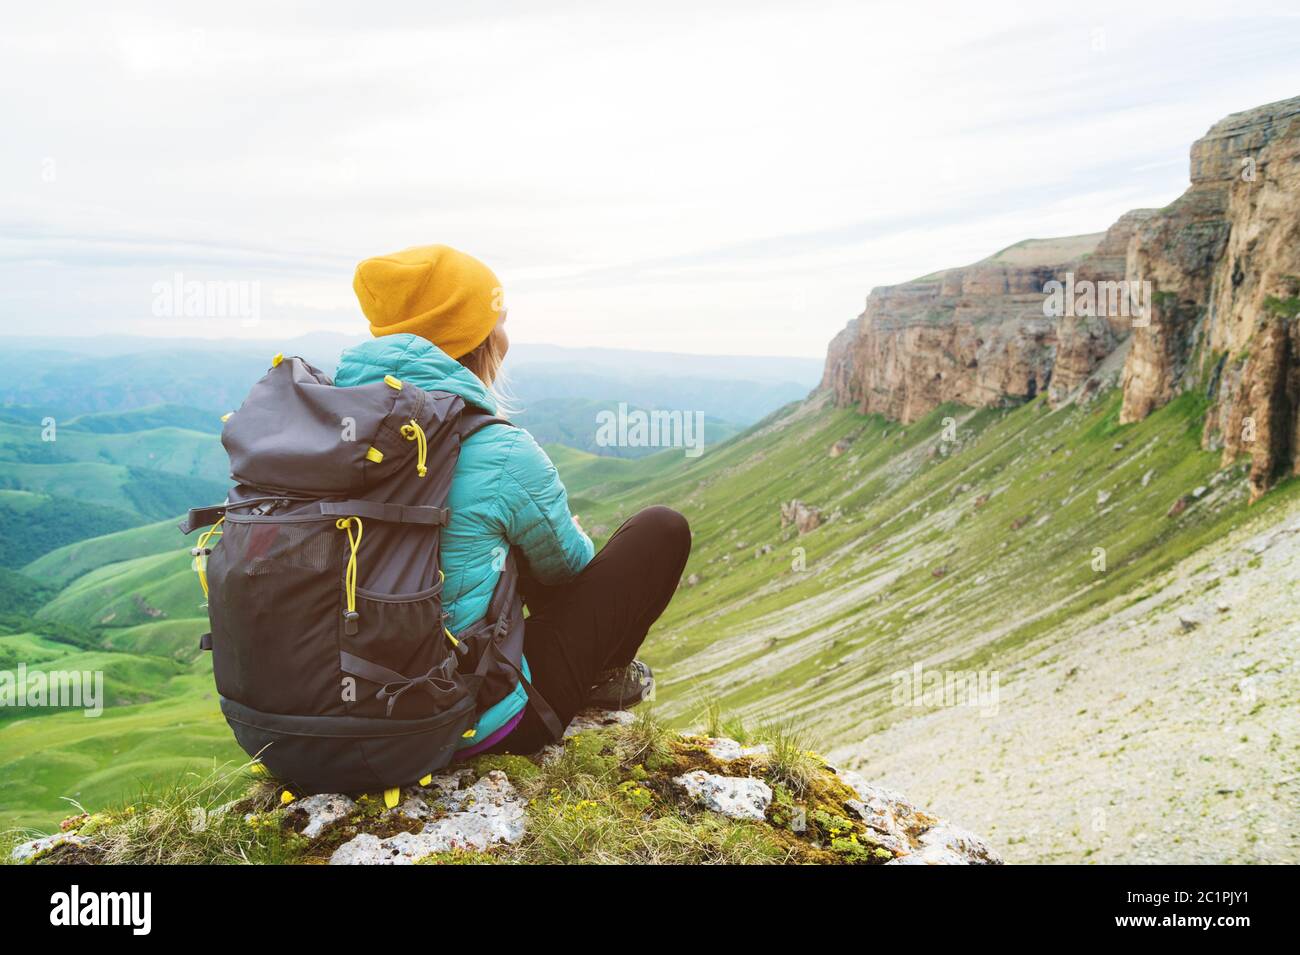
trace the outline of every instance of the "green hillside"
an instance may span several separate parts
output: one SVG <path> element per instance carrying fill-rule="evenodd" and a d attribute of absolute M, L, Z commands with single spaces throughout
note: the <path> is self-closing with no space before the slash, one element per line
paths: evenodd
<path fill-rule="evenodd" d="M 128 432 L 97 433 L 68 426 L 53 431 L 54 441 L 40 425 L 0 423 L 0 490 L 26 492 L 26 496 L 7 493 L 0 497 L 0 566 L 22 565 L 64 544 L 184 512 L 193 504 L 223 500 L 228 486 L 228 462 L 215 434 L 171 427 Z M 126 427 L 121 416 L 105 416 L 101 422 L 112 420 L 112 427 Z"/>
<path fill-rule="evenodd" d="M 559 445 L 546 445 L 545 449 L 562 476 L 569 495 L 571 510 L 586 522 L 587 513 L 598 499 L 629 491 L 651 478 L 671 472 L 682 463 L 683 456 L 680 451 L 672 449 L 661 451 L 651 456 L 633 460 L 603 456 Z"/>
<path fill-rule="evenodd" d="M 0 462 L 23 464 L 57 464 L 94 463 L 168 472 L 173 474 L 221 482 L 228 477 L 228 461 L 219 440 L 214 433 L 172 426 L 102 433 L 80 429 L 77 424 L 88 419 L 74 419 L 49 433 L 39 426 L 0 423 Z M 115 415 L 99 419 L 101 424 L 111 422 L 113 427 L 124 430 L 129 416 Z"/>
<path fill-rule="evenodd" d="M 109 434 L 146 431 L 151 429 L 176 428 L 213 435 L 220 435 L 222 428 L 221 416 L 210 410 L 175 404 L 158 404 L 126 411 L 89 413 L 77 416 L 62 426 L 63 430 L 73 430 Z"/>
<path fill-rule="evenodd" d="M 522 411 L 512 414 L 511 420 L 530 431 L 540 443 L 565 446 L 602 456 L 627 459 L 644 457 L 658 453 L 670 440 L 685 440 L 685 436 L 662 435 L 660 439 L 664 443 L 657 446 L 603 446 L 598 443 L 598 424 L 603 413 L 617 415 L 620 402 L 569 397 L 548 397 L 529 402 Z M 703 418 L 703 449 L 716 446 L 742 429 L 733 423 L 706 414 Z M 624 408 L 629 415 L 637 412 L 648 413 L 649 409 L 630 404 Z M 609 394 L 622 393 L 617 385 L 611 381 Z M 692 423 L 690 436 L 693 443 L 700 441 Z M 677 454 L 683 453 L 679 447 Z"/>
<path fill-rule="evenodd" d="M 130 627 L 158 620 L 194 617 L 201 614 L 202 595 L 191 567 L 191 558 L 187 551 L 174 549 L 109 564 L 77 578 L 37 612 L 39 618 L 82 628 L 109 627 Z"/>
<path fill-rule="evenodd" d="M 217 708 L 211 686 L 210 664 L 203 658 L 167 683 L 170 698 L 107 709 L 99 718 L 88 718 L 79 712 L 56 713 L 29 719 L 0 721 L 0 828 L 48 826 L 69 812 L 68 798 L 87 806 L 104 806 L 151 784 L 170 784 L 187 772 L 209 769 L 216 763 L 244 759 Z"/>
<path fill-rule="evenodd" d="M 69 501 L 64 507 L 93 506 L 134 516 L 136 522 L 160 519 L 186 510 L 197 502 L 224 501 L 228 482 L 142 468 L 91 461 L 59 463 L 30 463 L 0 462 L 0 484 L 7 489 L 28 491 L 59 501 Z M 102 521 L 87 528 L 92 534 L 103 533 L 105 529 Z"/>
<path fill-rule="evenodd" d="M 27 615 L 33 613 L 56 594 L 58 589 L 54 584 L 42 581 L 0 565 L 0 614 L 10 614 Z"/>
<path fill-rule="evenodd" d="M 62 586 L 87 572 L 111 563 L 172 551 L 182 552 L 190 546 L 178 528 L 179 517 L 135 527 L 119 532 L 92 537 L 64 546 L 45 554 L 21 569 L 29 576 L 54 583 Z"/>
<path fill-rule="evenodd" d="M 75 673 L 103 673 L 102 705 L 106 708 L 120 707 L 151 700 L 168 695 L 170 681 L 183 672 L 180 664 L 154 656 L 121 653 L 68 650 L 66 646 L 63 652 L 56 655 L 41 653 L 35 655 L 41 668 Z M 17 656 L 31 667 L 35 661 L 25 653 L 31 633 L 0 637 L 0 651 L 11 657 Z M 0 709 L 0 721 L 47 717 L 51 713 L 48 708 L 22 707 L 11 701 Z M 48 641 L 38 644 L 42 650 L 51 651 L 58 645 Z"/>
<path fill-rule="evenodd" d="M 0 490 L 0 568 L 13 568 L 21 566 L 46 553 L 89 536 L 110 533 L 139 523 L 141 517 L 125 509 L 27 490 Z"/>
<path fill-rule="evenodd" d="M 824 398 L 789 408 L 705 457 L 626 485 L 589 510 L 585 524 L 612 527 L 639 506 L 659 502 L 678 506 L 691 519 L 695 542 L 687 571 L 699 582 L 684 585 L 652 636 L 645 655 L 661 672 L 659 699 L 671 715 L 691 720 L 706 698 L 747 717 L 795 717 L 816 723 L 831 740 L 866 737 L 881 722 L 905 717 L 889 703 L 890 676 L 924 657 L 956 669 L 1006 663 L 1051 641 L 1056 623 L 1119 594 L 1137 590 L 1150 578 L 1242 521 L 1266 522 L 1297 495 L 1300 482 L 1291 481 L 1248 510 L 1240 468 L 1218 473 L 1218 454 L 1200 450 L 1201 405 L 1195 395 L 1184 396 L 1139 424 L 1118 425 L 1119 393 L 1089 406 L 1052 410 L 1040 399 L 1013 410 L 941 409 L 909 426 L 826 406 Z M 797 498 L 821 509 L 825 523 L 803 536 L 781 525 L 780 504 Z M 945 417 L 957 423 L 956 442 L 942 441 Z M 1105 548 L 1106 570 L 1094 570 L 1097 547 Z M 832 458 L 832 444 L 848 440 L 848 451 Z M 1181 514 L 1166 516 L 1180 497 L 1186 502 Z"/>

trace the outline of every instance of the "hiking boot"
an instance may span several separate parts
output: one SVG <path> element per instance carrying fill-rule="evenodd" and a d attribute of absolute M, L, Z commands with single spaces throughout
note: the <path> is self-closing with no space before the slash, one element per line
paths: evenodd
<path fill-rule="evenodd" d="M 599 681 L 592 691 L 587 701 L 588 706 L 617 710 L 629 709 L 644 700 L 652 698 L 655 684 L 651 668 L 642 661 L 635 660 L 626 667 L 607 671 L 599 675 Z"/>

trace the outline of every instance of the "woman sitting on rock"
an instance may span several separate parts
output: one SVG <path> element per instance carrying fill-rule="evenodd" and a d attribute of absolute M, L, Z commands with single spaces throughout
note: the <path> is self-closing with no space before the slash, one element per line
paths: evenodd
<path fill-rule="evenodd" d="M 526 429 L 495 423 L 471 435 L 462 446 L 448 500 L 452 520 L 442 532 L 443 605 L 454 633 L 483 618 L 502 568 L 500 558 L 511 546 L 522 559 L 520 587 L 527 606 L 523 672 L 565 725 L 584 707 L 626 708 L 646 698 L 654 685 L 650 668 L 634 658 L 648 631 L 672 598 L 690 551 L 691 537 L 685 517 L 666 507 L 650 507 L 629 518 L 598 553 L 570 510 L 564 485 L 547 455 Z M 501 405 L 494 387 L 509 346 L 500 283 L 486 264 L 447 246 L 424 246 L 362 261 L 355 272 L 354 287 L 375 338 L 342 353 L 334 384 L 351 387 L 381 381 L 389 375 L 425 389 L 452 393 L 495 415 Z M 487 751 L 532 753 L 551 741 L 551 734 L 528 701 L 524 687 L 517 683 L 514 690 L 484 712 L 458 759 Z"/>

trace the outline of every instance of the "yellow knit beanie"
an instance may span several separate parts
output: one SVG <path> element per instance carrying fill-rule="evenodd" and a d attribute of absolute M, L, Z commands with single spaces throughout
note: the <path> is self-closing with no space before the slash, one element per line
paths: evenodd
<path fill-rule="evenodd" d="M 408 332 L 424 337 L 457 360 L 486 340 L 505 308 L 499 280 L 486 265 L 469 255 L 444 245 L 420 246 L 364 260 L 356 268 L 353 287 L 374 336 Z"/>

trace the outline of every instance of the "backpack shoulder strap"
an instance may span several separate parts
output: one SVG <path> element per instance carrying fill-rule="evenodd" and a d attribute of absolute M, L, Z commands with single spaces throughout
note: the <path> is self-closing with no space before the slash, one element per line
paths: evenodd
<path fill-rule="evenodd" d="M 476 406 L 467 404 L 458 419 L 456 431 L 462 444 L 471 436 L 484 428 L 495 424 L 499 424 L 513 427 L 512 422 L 505 418 L 494 415 Z"/>

